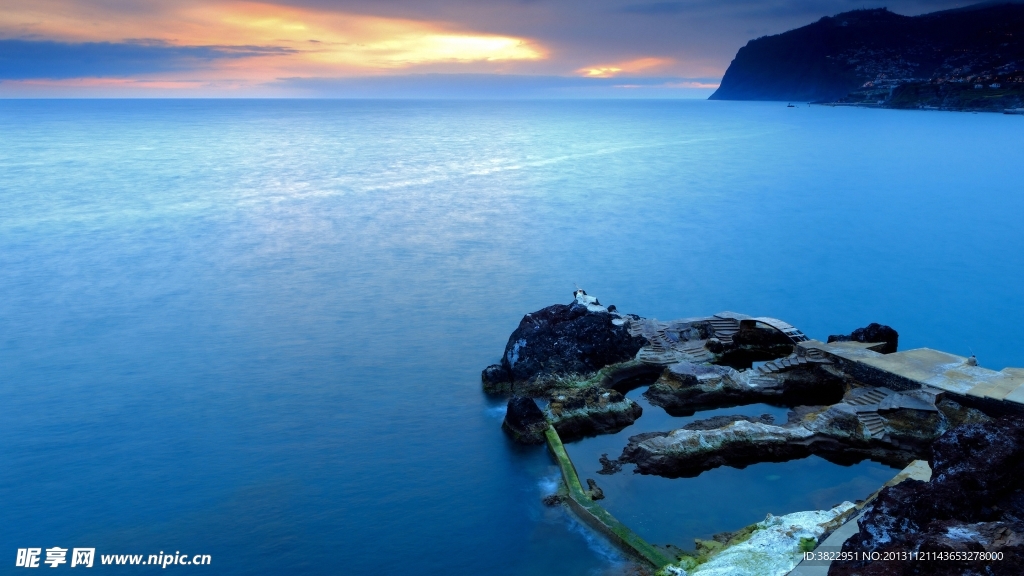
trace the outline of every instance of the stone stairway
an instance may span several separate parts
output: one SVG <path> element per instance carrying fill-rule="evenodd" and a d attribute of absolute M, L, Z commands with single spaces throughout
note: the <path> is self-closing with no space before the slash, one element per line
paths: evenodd
<path fill-rule="evenodd" d="M 874 412 L 864 412 L 858 413 L 858 419 L 864 427 L 869 433 L 869 437 L 876 438 L 886 439 L 885 428 L 884 421 L 878 413 Z"/>
<path fill-rule="evenodd" d="M 856 406 L 862 406 L 877 405 L 892 393 L 878 388 L 873 388 L 862 394 L 852 397 L 844 402 L 848 404 Z"/>
<path fill-rule="evenodd" d="M 680 354 L 670 348 L 666 348 L 658 343 L 654 343 L 641 349 L 637 355 L 637 359 L 647 364 L 662 365 L 668 365 L 681 361 Z"/>
<path fill-rule="evenodd" d="M 710 324 L 714 332 L 714 337 L 724 344 L 731 344 L 733 341 L 733 337 L 739 330 L 740 325 L 737 319 L 715 316 L 710 319 Z"/>
<path fill-rule="evenodd" d="M 749 384 L 761 388 L 773 388 L 777 387 L 779 383 L 777 380 L 767 377 L 759 375 L 754 375 L 749 378 Z"/>
<path fill-rule="evenodd" d="M 844 401 L 848 404 L 855 406 L 876 407 L 872 410 L 862 411 L 858 410 L 857 416 L 862 425 L 868 432 L 870 438 L 879 438 L 883 440 L 887 440 L 888 436 L 885 432 L 885 426 L 884 421 L 877 411 L 877 406 L 894 392 L 885 389 L 879 388 L 872 388 L 860 394 L 854 395 Z"/>
<path fill-rule="evenodd" d="M 781 359 L 768 362 L 762 365 L 757 368 L 758 372 L 763 375 L 772 374 L 801 365 L 807 364 L 813 362 L 806 357 L 794 354 Z"/>
<path fill-rule="evenodd" d="M 638 352 L 637 359 L 648 364 L 659 365 L 667 365 L 683 361 L 696 363 L 709 362 L 714 356 L 705 347 L 706 340 L 678 341 L 668 335 L 669 330 L 677 331 L 682 327 L 672 322 L 660 322 L 654 319 L 630 319 L 627 329 L 632 336 L 645 338 L 649 343 Z"/>
<path fill-rule="evenodd" d="M 809 340 L 809 338 L 805 335 L 798 329 L 792 327 L 782 330 L 784 334 L 790 338 L 794 343 L 801 342 Z"/>
<path fill-rule="evenodd" d="M 706 341 L 700 340 L 680 343 L 677 350 L 683 354 L 688 361 L 695 363 L 707 362 L 713 359 L 713 354 L 706 349 L 704 345 Z"/>
<path fill-rule="evenodd" d="M 811 360 L 818 361 L 824 363 L 831 363 L 831 361 L 825 353 L 820 350 L 816 349 L 802 349 L 802 350 L 798 348 L 798 351 L 802 351 L 805 357 Z"/>

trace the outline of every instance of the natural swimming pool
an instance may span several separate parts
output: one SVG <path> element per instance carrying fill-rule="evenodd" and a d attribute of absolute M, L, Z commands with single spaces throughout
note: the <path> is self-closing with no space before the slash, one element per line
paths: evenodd
<path fill-rule="evenodd" d="M 720 467 L 705 472 L 694 478 L 667 479 L 659 476 L 634 474 L 633 465 L 627 464 L 617 474 L 601 475 L 599 457 L 606 452 L 612 460 L 618 456 L 630 437 L 643 432 L 668 431 L 680 428 L 693 421 L 721 415 L 773 416 L 777 424 L 785 423 L 789 408 L 758 404 L 704 411 L 685 417 L 671 417 L 660 407 L 651 405 L 642 395 L 646 386 L 629 391 L 626 396 L 642 405 L 643 414 L 634 424 L 615 434 L 592 437 L 565 444 L 581 479 L 593 478 L 604 491 L 605 499 L 600 502 L 607 510 L 649 542 L 659 545 L 671 544 L 687 550 L 693 549 L 693 538 L 709 539 L 715 533 L 735 530 L 762 520 L 767 513 L 781 515 L 799 511 L 827 509 L 845 500 L 854 501 L 865 498 L 894 476 L 898 470 L 882 464 L 866 460 L 851 466 L 835 464 L 817 456 L 779 463 L 759 463 L 742 468 Z"/>

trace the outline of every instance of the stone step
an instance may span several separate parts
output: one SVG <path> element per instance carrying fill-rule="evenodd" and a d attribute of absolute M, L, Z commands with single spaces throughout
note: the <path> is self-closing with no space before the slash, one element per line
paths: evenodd
<path fill-rule="evenodd" d="M 885 424 L 883 420 L 877 412 L 858 413 L 858 419 L 869 433 L 872 438 L 880 437 L 885 431 Z"/>

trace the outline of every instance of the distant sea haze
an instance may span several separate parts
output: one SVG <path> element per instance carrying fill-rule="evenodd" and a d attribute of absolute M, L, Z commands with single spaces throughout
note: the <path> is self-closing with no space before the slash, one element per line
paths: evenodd
<path fill-rule="evenodd" d="M 545 448 L 516 446 L 499 428 L 506 399 L 482 394 L 479 370 L 496 361 L 523 315 L 556 302 L 569 303 L 575 284 L 622 311 L 665 320 L 732 310 L 783 319 L 818 339 L 879 321 L 899 330 L 901 348 L 930 347 L 977 358 L 985 367 L 1024 366 L 1018 335 L 1024 317 L 1021 173 L 1020 117 L 711 101 L 24 101 L 0 100 L 0 411 L 0 538 L 11 555 L 20 547 L 94 548 L 99 555 L 210 555 L 217 574 L 616 574 L 625 562 L 617 551 L 562 511 L 540 502 L 559 480 Z M 697 479 L 664 481 L 653 504 L 629 468 L 600 482 L 608 492 L 637 498 L 608 503 L 629 525 L 656 543 L 689 547 L 688 539 L 779 515 L 879 484 L 890 471 L 869 462 L 844 471 L 809 460 L 743 470 L 719 469 Z M 567 446 L 580 470 L 596 469 L 599 452 L 614 452 L 616 438 L 600 437 Z M 681 493 L 706 502 L 701 521 L 667 520 Z M 648 405 L 636 428 L 668 429 L 680 422 Z"/>

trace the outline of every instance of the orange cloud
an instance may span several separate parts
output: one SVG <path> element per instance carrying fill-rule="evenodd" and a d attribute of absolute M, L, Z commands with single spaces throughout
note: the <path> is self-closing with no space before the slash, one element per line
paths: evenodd
<path fill-rule="evenodd" d="M 633 74 L 641 72 L 664 67 L 673 64 L 675 60 L 668 58 L 647 57 L 614 64 L 609 64 L 585 67 L 575 71 L 582 76 L 598 78 L 608 78 L 618 76 L 624 74 Z"/>
<path fill-rule="evenodd" d="M 547 51 L 536 42 L 522 38 L 455 29 L 441 23 L 351 14 L 291 7 L 259 2 L 199 2 L 168 7 L 143 4 L 133 11 L 107 10 L 67 0 L 9 0 L 0 16 L 0 34 L 9 37 L 36 37 L 73 42 L 116 42 L 142 38 L 179 46 L 271 46 L 287 49 L 287 52 L 218 61 L 209 65 L 216 69 L 194 72 L 197 77 L 231 75 L 235 78 L 270 79 L 283 76 L 362 75 L 426 65 L 484 63 L 539 60 L 547 57 Z"/>

